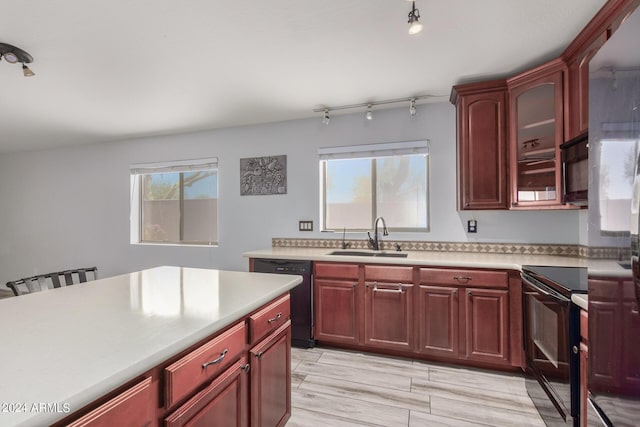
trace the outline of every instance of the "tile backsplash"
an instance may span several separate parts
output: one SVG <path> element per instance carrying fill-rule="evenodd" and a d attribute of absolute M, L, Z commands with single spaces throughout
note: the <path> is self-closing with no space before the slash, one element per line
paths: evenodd
<path fill-rule="evenodd" d="M 543 244 L 499 243 L 461 242 L 407 241 L 382 240 L 380 249 L 392 251 L 399 245 L 402 250 L 411 251 L 464 252 L 516 254 L 539 255 L 546 255 L 606 259 L 627 259 L 629 255 L 628 250 L 608 247 L 596 248 L 577 245 Z M 342 239 L 309 239 L 274 237 L 272 241 L 272 247 L 291 247 L 341 249 L 343 243 Z M 349 239 L 345 241 L 349 249 L 370 249 L 368 240 L 355 240 Z"/>

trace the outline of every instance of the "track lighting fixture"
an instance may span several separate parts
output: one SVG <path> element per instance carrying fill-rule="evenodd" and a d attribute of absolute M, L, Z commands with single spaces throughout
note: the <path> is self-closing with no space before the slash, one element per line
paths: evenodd
<path fill-rule="evenodd" d="M 327 109 L 324 110 L 324 114 L 323 121 L 322 119 L 323 124 L 328 125 L 330 122 L 329 110 Z"/>
<path fill-rule="evenodd" d="M 32 56 L 23 50 L 9 44 L 0 43 L 0 59 L 4 59 L 6 62 L 11 64 L 20 63 L 22 64 L 23 75 L 26 77 L 34 76 L 36 74 L 25 65 L 28 63 L 34 62 Z"/>
<path fill-rule="evenodd" d="M 331 117 L 329 115 L 330 111 L 353 109 L 359 109 L 366 108 L 365 118 L 368 120 L 373 120 L 372 108 L 373 106 L 380 105 L 409 102 L 409 112 L 411 117 L 415 117 L 417 113 L 416 104 L 418 100 L 436 97 L 442 97 L 438 95 L 423 95 L 412 97 L 378 101 L 359 104 L 355 104 L 339 106 L 323 106 L 313 109 L 313 112 L 324 113 L 322 121 L 323 124 L 328 125 Z"/>
<path fill-rule="evenodd" d="M 420 15 L 419 10 L 415 6 L 415 0 L 412 3 L 412 10 L 409 12 L 408 17 L 409 29 L 408 31 L 410 35 L 414 35 L 422 31 L 424 27 L 422 23 L 419 21 Z"/>

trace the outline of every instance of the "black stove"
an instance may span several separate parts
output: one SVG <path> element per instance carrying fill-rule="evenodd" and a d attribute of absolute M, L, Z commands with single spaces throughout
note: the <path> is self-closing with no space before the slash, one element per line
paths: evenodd
<path fill-rule="evenodd" d="M 587 268 L 579 267 L 532 266 L 527 265 L 522 267 L 522 272 L 528 276 L 538 280 L 565 296 L 570 298 L 571 293 L 587 293 L 588 289 L 588 273 Z"/>

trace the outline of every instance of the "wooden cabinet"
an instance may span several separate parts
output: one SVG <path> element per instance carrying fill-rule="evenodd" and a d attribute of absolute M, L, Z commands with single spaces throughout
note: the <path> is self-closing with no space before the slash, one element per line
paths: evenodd
<path fill-rule="evenodd" d="M 507 114 L 507 88 L 505 80 L 493 81 L 453 86 L 451 101 L 457 107 L 458 186 L 458 202 L 460 210 L 497 209 L 508 209 L 507 152 L 506 122 Z"/>
<path fill-rule="evenodd" d="M 419 285 L 419 291 L 418 330 L 419 352 L 431 355 L 458 358 L 459 354 L 459 305 L 458 301 L 460 289 L 451 287 L 431 286 Z"/>
<path fill-rule="evenodd" d="M 165 419 L 165 427 L 180 427 L 184 426 L 205 427 L 216 425 L 242 427 L 248 426 L 247 406 L 248 398 L 248 376 L 249 366 L 244 357 L 221 374 L 203 390 L 198 393 L 181 406 Z"/>
<path fill-rule="evenodd" d="M 245 322 L 240 322 L 219 336 L 211 340 L 164 369 L 165 385 L 165 405 L 167 409 L 171 407 L 189 395 L 202 384 L 218 375 L 245 350 L 246 336 Z"/>
<path fill-rule="evenodd" d="M 588 425 L 588 410 L 589 406 L 588 399 L 588 313 L 584 310 L 580 310 L 580 333 L 581 337 L 580 348 L 580 414 L 580 426 L 585 427 Z"/>
<path fill-rule="evenodd" d="M 359 268 L 357 264 L 321 263 L 314 263 L 315 272 L 314 285 L 315 338 L 320 341 L 324 341 L 329 343 L 358 344 L 360 337 L 358 326 L 361 322 L 358 318 L 360 307 L 358 287 Z"/>
<path fill-rule="evenodd" d="M 408 351 L 413 351 L 413 300 L 414 290 L 412 273 L 413 267 L 377 266 L 364 265 L 365 282 L 364 297 L 364 344 L 384 348 Z"/>
<path fill-rule="evenodd" d="M 250 350 L 251 408 L 251 427 L 271 426 L 278 427 L 285 425 L 291 414 L 291 384 L 290 380 L 291 366 L 291 324 L 290 319 L 276 331 Z"/>
<path fill-rule="evenodd" d="M 502 364 L 509 363 L 509 335 L 508 290 L 474 288 L 465 288 L 465 332 L 466 350 L 465 357 L 469 360 Z"/>
<path fill-rule="evenodd" d="M 596 36 L 594 40 L 582 50 L 567 60 L 568 70 L 568 108 L 566 116 L 567 131 L 565 135 L 565 140 L 569 140 L 574 138 L 587 131 L 588 131 L 589 119 L 589 62 L 607 40 L 608 32 L 605 31 Z"/>
<path fill-rule="evenodd" d="M 189 426 L 194 427 L 224 426 L 247 427 L 279 427 L 285 425 L 291 414 L 291 329 L 289 292 L 246 315 L 226 329 L 182 351 L 144 374 L 145 378 L 122 391 L 116 390 L 75 413 L 55 423 L 54 427 L 70 426 L 77 427 L 153 427 L 163 425 L 167 427 Z"/>
<path fill-rule="evenodd" d="M 563 115 L 564 111 L 564 87 L 563 80 L 566 73 L 566 66 L 562 60 L 555 60 L 508 80 L 509 90 L 509 140 L 511 180 L 511 208 L 537 208 L 547 206 L 561 207 L 562 174 L 560 146 L 564 141 Z"/>
<path fill-rule="evenodd" d="M 506 272 L 491 271 L 421 268 L 419 272 L 420 281 L 419 330 L 420 351 L 426 354 L 442 356 L 501 365 L 511 365 L 509 341 L 509 303 L 508 276 Z"/>
<path fill-rule="evenodd" d="M 152 377 L 147 377 L 132 387 L 68 425 L 70 427 L 109 427 L 113 426 L 132 427 L 150 426 L 154 425 L 154 421 L 155 410 L 153 402 L 153 398 Z"/>

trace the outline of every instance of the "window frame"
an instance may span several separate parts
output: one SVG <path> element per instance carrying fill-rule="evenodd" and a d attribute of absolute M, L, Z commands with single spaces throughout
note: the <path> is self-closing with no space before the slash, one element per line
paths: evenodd
<path fill-rule="evenodd" d="M 204 159 L 130 165 L 131 204 L 130 209 L 130 243 L 142 245 L 178 246 L 213 247 L 218 247 L 220 238 L 219 231 L 219 170 L 217 157 Z M 179 197 L 178 201 L 179 211 L 179 241 L 170 240 L 162 241 L 143 240 L 144 222 L 143 208 L 144 204 L 144 175 L 171 173 L 179 174 Z M 207 242 L 203 241 L 184 240 L 184 209 L 185 205 L 184 186 L 184 174 L 198 171 L 214 171 L 216 178 L 216 191 L 217 195 L 216 212 L 216 239 Z"/>
<path fill-rule="evenodd" d="M 387 229 L 391 232 L 404 232 L 425 233 L 430 232 L 431 217 L 430 212 L 430 169 L 429 140 L 396 143 L 390 143 L 345 147 L 328 148 L 319 150 L 320 158 L 320 219 L 322 232 L 363 232 L 372 230 L 378 216 L 377 195 L 377 159 L 397 157 L 404 155 L 423 155 L 426 169 L 425 177 L 426 199 L 426 223 L 425 227 L 395 227 L 391 224 L 387 224 Z M 369 228 L 328 228 L 326 219 L 327 209 L 327 165 L 329 160 L 350 159 L 371 159 L 371 223 Z M 427 151 L 423 153 L 407 151 L 406 145 L 410 146 L 409 151 L 423 145 Z M 353 150 L 352 156 L 345 156 L 341 155 L 332 159 L 332 152 L 345 154 L 349 150 Z M 357 153 L 366 153 L 361 156 Z"/>

